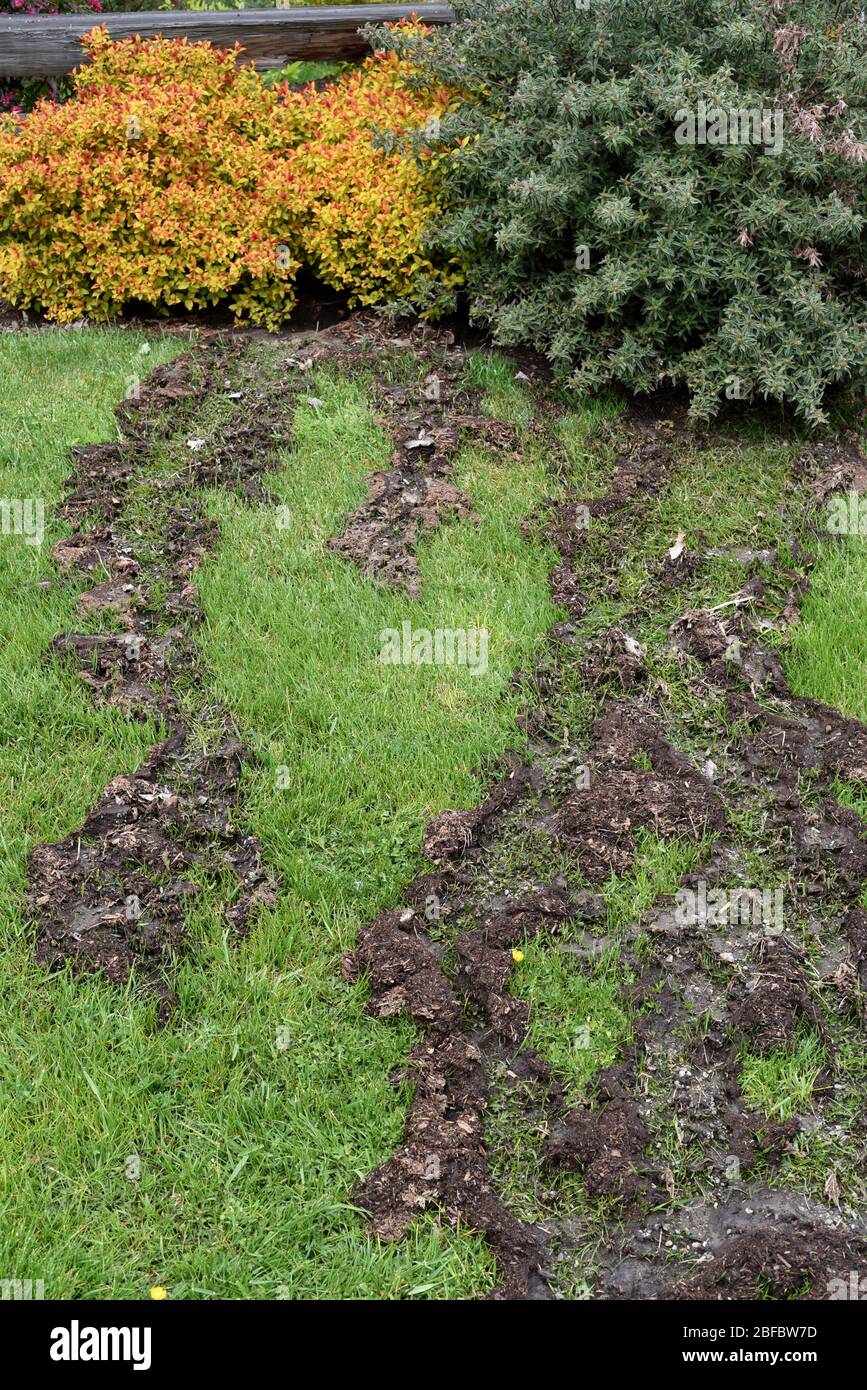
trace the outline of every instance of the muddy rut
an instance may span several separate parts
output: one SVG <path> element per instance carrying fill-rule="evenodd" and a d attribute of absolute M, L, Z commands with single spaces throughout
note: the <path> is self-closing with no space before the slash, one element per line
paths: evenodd
<path fill-rule="evenodd" d="M 177 1004 L 171 978 L 176 959 L 188 949 L 186 914 L 202 888 L 196 877 L 227 873 L 235 888 L 225 908 L 226 925 L 236 936 L 246 931 L 256 906 L 273 901 L 274 884 L 262 861 L 259 843 L 235 824 L 242 768 L 248 756 L 225 710 L 209 710 L 207 736 L 191 728 L 181 689 L 196 681 L 198 659 L 191 633 L 201 616 L 192 575 L 215 535 L 195 497 L 199 488 L 220 483 L 248 499 L 264 496 L 262 478 L 288 440 L 275 434 L 272 413 L 261 423 L 255 386 L 248 385 L 244 405 L 230 413 L 215 438 L 189 437 L 183 469 L 159 478 L 158 454 L 211 395 L 225 394 L 227 374 L 237 369 L 241 346 L 230 341 L 195 350 L 152 372 L 136 396 L 117 410 L 120 442 L 78 448 L 60 511 L 72 534 L 55 545 L 52 555 L 61 571 L 90 584 L 76 599 L 79 617 L 105 626 L 97 631 L 67 631 L 53 640 L 51 654 L 75 671 L 95 701 L 120 710 L 133 721 L 159 720 L 166 732 L 137 770 L 112 780 L 80 826 L 58 843 L 36 846 L 29 858 L 29 907 L 37 927 L 37 959 L 54 966 L 70 961 L 76 970 L 123 984 L 133 973 L 157 995 L 163 1022 Z"/>
<path fill-rule="evenodd" d="M 409 1016 L 421 1033 L 406 1066 L 415 1091 L 402 1144 L 354 1193 L 381 1238 L 396 1240 L 427 1205 L 486 1236 L 498 1260 L 496 1298 L 557 1297 L 556 1266 L 593 1233 L 566 1206 L 536 1225 L 519 1221 L 498 1197 L 488 1164 L 486 1122 L 492 1078 L 506 1076 L 546 1134 L 541 1159 L 551 1173 L 573 1168 L 608 1214 L 605 1238 L 591 1263 L 596 1298 L 823 1298 L 867 1258 L 864 1211 L 843 1201 L 832 1169 L 820 1204 L 773 1180 L 795 1148 L 807 1115 L 774 1120 L 749 1108 L 739 1085 L 743 1048 L 759 1056 L 794 1045 L 808 1028 L 823 1042 L 827 1062 L 812 1095 L 818 1114 L 839 1083 L 828 1004 L 863 1022 L 864 912 L 857 904 L 867 882 L 867 840 L 862 820 L 833 796 L 835 780 L 864 783 L 867 728 L 815 702 L 794 698 L 754 615 L 781 626 L 794 622 L 808 583 L 806 573 L 778 573 L 773 593 L 758 572 L 772 557 L 739 550 L 746 582 L 721 611 L 675 610 L 664 648 L 688 678 L 691 697 L 723 716 L 706 724 L 704 760 L 679 747 L 678 717 L 629 626 L 700 577 L 702 557 L 677 544 L 648 573 L 641 606 L 613 628 L 578 635 L 599 594 L 617 597 L 619 567 L 641 525 L 642 508 L 673 479 L 684 428 L 676 408 L 628 414 L 604 494 L 560 496 L 536 522 L 561 553 L 551 576 L 552 595 L 568 616 L 549 634 L 549 651 L 537 672 L 518 677 L 536 699 L 525 719 L 533 753 L 526 765 L 513 760 L 476 809 L 448 811 L 427 827 L 422 844 L 430 869 L 408 887 L 404 907 L 384 912 L 363 931 L 344 971 L 369 978 L 371 1014 Z M 644 833 L 700 847 L 701 866 L 630 928 L 621 947 L 624 1003 L 634 1023 L 620 1061 L 593 1076 L 585 1102 L 576 1109 L 550 1065 L 528 1042 L 528 1005 L 510 990 L 517 952 L 539 936 L 556 948 L 563 934 L 589 971 L 605 943 L 602 885 L 631 871 Z M 551 877 L 492 895 L 498 852 L 516 829 L 534 828 L 551 846 Z M 597 707 L 584 747 L 562 748 L 546 718 L 569 669 L 577 668 Z M 751 888 L 731 813 L 743 804 L 761 807 L 770 879 L 786 889 Z M 818 500 L 852 476 L 850 441 L 800 458 L 804 492 Z M 669 1110 L 683 1147 L 700 1155 L 693 1173 L 673 1175 L 653 1130 L 660 1105 Z M 596 521 L 605 521 L 607 555 L 581 563 Z M 854 1171 L 864 1173 L 865 1133 L 859 1117 L 849 1136 Z M 580 879 L 557 872 L 565 851 L 578 863 Z M 583 775 L 563 778 L 570 764 Z"/>

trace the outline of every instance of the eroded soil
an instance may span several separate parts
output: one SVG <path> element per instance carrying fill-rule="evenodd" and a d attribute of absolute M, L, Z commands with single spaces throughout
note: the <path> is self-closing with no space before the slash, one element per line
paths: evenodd
<path fill-rule="evenodd" d="M 407 1014 L 422 1032 L 408 1064 L 417 1084 L 403 1144 L 354 1194 L 381 1237 L 395 1240 L 428 1204 L 487 1235 L 500 1266 L 497 1298 L 559 1296 L 557 1263 L 597 1239 L 589 1296 L 603 1298 L 822 1298 L 865 1257 L 863 1116 L 856 1114 L 848 1135 L 853 1173 L 844 1196 L 832 1169 L 821 1202 L 801 1200 L 784 1177 L 805 1126 L 834 1128 L 836 1091 L 852 1087 L 837 1069 L 832 1014 L 862 1013 L 867 918 L 858 903 L 867 881 L 865 824 L 833 794 L 835 779 L 864 783 L 867 728 L 833 710 L 791 695 L 779 659 L 761 633 L 796 621 L 809 574 L 782 570 L 772 552 L 740 547 L 730 557 L 745 568 L 744 585 L 718 612 L 675 607 L 662 654 L 682 668 L 691 697 L 704 711 L 701 759 L 649 655 L 624 624 L 578 633 L 597 600 L 619 595 L 619 566 L 633 545 L 647 499 L 665 489 L 676 469 L 683 418 L 645 410 L 625 420 L 605 493 L 561 496 L 538 520 L 561 554 L 551 576 L 552 595 L 568 616 L 551 632 L 549 654 L 521 682 L 536 698 L 525 719 L 534 757 L 510 763 L 476 809 L 445 812 L 426 828 L 421 849 L 431 868 L 408 888 L 405 908 L 382 913 L 363 933 L 346 973 L 368 972 L 374 1015 Z M 524 949 L 538 937 L 569 951 L 588 972 L 606 948 L 604 886 L 631 873 L 646 837 L 694 847 L 701 866 L 627 928 L 619 943 L 623 1000 L 633 1023 L 619 1061 L 597 1072 L 578 1105 L 528 1038 L 529 1007 L 511 988 Z M 505 1077 L 540 1136 L 542 1169 L 580 1172 L 592 1210 L 577 1214 L 552 1191 L 545 1221 L 517 1221 L 497 1195 L 488 1164 L 490 1089 Z M 824 1049 L 808 1111 L 777 1119 L 753 1108 L 741 1090 L 742 1060 L 792 1050 L 807 1033 Z M 863 464 L 849 439 L 796 460 L 793 476 L 816 502 L 840 486 L 858 486 Z M 678 540 L 645 578 L 642 605 L 670 613 L 679 591 L 700 581 L 703 556 Z M 562 689 L 577 672 L 596 709 L 581 743 L 564 745 L 553 715 Z M 754 852 L 765 853 L 771 890 L 750 886 L 738 816 L 746 806 L 762 811 Z M 508 847 L 530 831 L 543 850 L 517 873 Z M 676 1175 L 661 1139 L 661 1110 L 684 1156 Z M 606 522 L 605 550 L 584 558 L 596 521 Z M 506 857 L 515 883 L 503 885 L 499 867 Z M 758 572 L 777 565 L 773 586 Z"/>
<path fill-rule="evenodd" d="M 272 901 L 274 886 L 255 838 L 237 824 L 242 767 L 248 756 L 225 711 L 210 710 L 207 734 L 191 727 L 180 690 L 196 680 L 198 659 L 191 633 L 200 616 L 193 576 L 215 534 L 196 500 L 199 488 L 220 483 L 247 498 L 263 497 L 262 477 L 286 442 L 273 406 L 263 414 L 253 386 L 212 437 L 174 441 L 188 452 L 181 468 L 160 476 L 157 453 L 181 431 L 192 410 L 225 387 L 226 373 L 237 369 L 241 346 L 228 340 L 183 356 L 151 373 L 138 395 L 118 409 L 121 442 L 77 448 L 61 512 L 72 533 L 54 546 L 53 556 L 61 571 L 89 584 L 76 599 L 79 617 L 106 624 L 105 630 L 65 632 L 54 639 L 50 653 L 75 670 L 95 701 L 120 709 L 131 720 L 158 719 L 167 731 L 137 770 L 112 780 L 81 824 L 58 843 L 37 846 L 30 854 L 28 904 L 38 927 L 37 959 L 55 967 L 69 961 L 77 971 L 99 972 L 116 984 L 127 982 L 132 972 L 158 996 L 160 1016 L 165 1022 L 176 1002 L 171 980 L 174 960 L 188 949 L 186 914 L 205 881 L 226 873 L 234 886 L 224 911 L 232 934 L 243 934 L 257 905 Z"/>

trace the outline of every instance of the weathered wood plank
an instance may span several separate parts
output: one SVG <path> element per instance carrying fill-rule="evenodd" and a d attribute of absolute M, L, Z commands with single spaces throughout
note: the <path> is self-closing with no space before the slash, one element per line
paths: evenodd
<path fill-rule="evenodd" d="M 222 49 L 240 43 L 257 67 L 278 67 L 295 60 L 345 60 L 363 56 L 368 50 L 359 28 L 364 24 L 392 22 L 415 14 L 427 24 L 440 25 L 455 22 L 451 6 L 442 2 L 411 5 L 382 4 L 217 11 L 146 11 L 97 15 L 65 14 L 22 16 L 0 15 L 0 75 L 11 78 L 60 76 L 69 72 L 82 61 L 80 38 L 97 24 L 104 24 L 114 38 L 160 35 L 209 41 Z"/>

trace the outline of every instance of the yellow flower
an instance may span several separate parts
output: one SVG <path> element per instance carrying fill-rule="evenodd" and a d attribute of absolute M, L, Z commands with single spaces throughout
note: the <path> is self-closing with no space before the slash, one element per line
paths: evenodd
<path fill-rule="evenodd" d="M 150 1291 L 150 1298 L 153 1300 L 165 1300 L 168 1295 L 168 1290 L 162 1286 L 153 1286 Z"/>
<path fill-rule="evenodd" d="M 515 963 L 521 963 L 524 959 L 524 952 L 516 948 L 512 950 L 512 958 Z"/>

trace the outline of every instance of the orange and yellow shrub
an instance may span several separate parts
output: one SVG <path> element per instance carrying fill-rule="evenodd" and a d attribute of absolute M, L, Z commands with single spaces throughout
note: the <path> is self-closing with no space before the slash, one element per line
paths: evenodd
<path fill-rule="evenodd" d="M 405 67 L 393 54 L 377 54 L 324 92 L 267 87 L 252 68 L 238 65 L 237 54 L 182 40 L 134 39 L 113 43 L 102 29 L 85 39 L 90 61 L 75 74 L 75 97 L 64 105 L 41 102 L 22 125 L 0 117 L 0 293 L 19 307 L 36 309 L 59 321 L 107 318 L 135 299 L 158 306 L 196 308 L 227 300 L 238 316 L 273 326 L 287 316 L 295 301 L 294 278 L 304 262 L 356 304 L 405 295 L 417 276 L 438 273 L 420 252 L 421 234 L 436 205 L 433 180 L 423 164 L 374 147 L 372 128 L 417 129 L 446 108 L 448 92 L 411 92 L 404 83 Z"/>
<path fill-rule="evenodd" d="M 371 138 L 372 127 L 390 130 L 417 129 L 446 109 L 447 92 L 422 100 L 404 84 L 404 66 L 393 54 L 379 54 L 320 93 L 311 88 L 286 94 L 287 109 L 304 124 L 307 138 L 296 149 L 294 164 L 298 172 L 292 195 L 300 218 L 305 259 L 328 285 L 350 292 L 353 302 L 367 304 L 409 292 L 416 277 L 434 270 L 419 249 L 425 225 L 436 208 L 433 182 L 413 161 L 377 148 Z"/>

